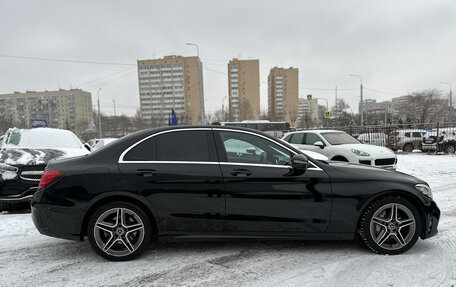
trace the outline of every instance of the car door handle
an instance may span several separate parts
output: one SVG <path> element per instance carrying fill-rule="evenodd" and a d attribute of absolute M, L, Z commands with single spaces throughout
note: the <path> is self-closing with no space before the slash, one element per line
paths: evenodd
<path fill-rule="evenodd" d="M 140 169 L 136 170 L 136 176 L 150 177 L 154 176 L 158 173 L 154 170 L 150 169 Z"/>
<path fill-rule="evenodd" d="M 231 171 L 231 175 L 236 176 L 241 176 L 239 177 L 245 176 L 249 176 L 253 173 L 250 170 L 246 169 L 236 169 Z"/>

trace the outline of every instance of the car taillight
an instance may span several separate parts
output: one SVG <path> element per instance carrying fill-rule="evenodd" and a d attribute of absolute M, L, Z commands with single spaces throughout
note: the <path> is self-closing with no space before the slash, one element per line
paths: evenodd
<path fill-rule="evenodd" d="M 63 177 L 63 172 L 59 171 L 53 171 L 49 172 L 46 172 L 42 177 L 39 186 L 39 188 L 43 188 L 47 186 L 56 181 L 62 177 Z"/>

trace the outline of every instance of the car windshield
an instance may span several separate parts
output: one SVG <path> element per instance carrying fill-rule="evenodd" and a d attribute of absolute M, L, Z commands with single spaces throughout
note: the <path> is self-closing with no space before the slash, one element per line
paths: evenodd
<path fill-rule="evenodd" d="M 321 133 L 322 136 L 332 145 L 352 144 L 361 144 L 358 140 L 348 134 L 344 132 L 327 132 L 325 133 Z"/>
<path fill-rule="evenodd" d="M 72 148 L 81 149 L 82 145 L 78 139 L 72 132 L 64 130 L 43 128 L 38 128 L 36 129 L 26 130 L 16 129 L 11 131 L 8 138 L 6 142 L 6 147 L 9 148 L 53 149 L 57 148 Z"/>

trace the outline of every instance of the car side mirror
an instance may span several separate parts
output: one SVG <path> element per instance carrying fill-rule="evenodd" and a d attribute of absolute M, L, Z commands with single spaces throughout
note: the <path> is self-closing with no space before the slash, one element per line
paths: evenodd
<path fill-rule="evenodd" d="M 292 161 L 292 166 L 293 170 L 306 170 L 309 165 L 309 164 L 308 160 L 306 156 L 302 154 L 297 154 L 293 156 Z"/>
<path fill-rule="evenodd" d="M 319 141 L 318 141 L 314 143 L 314 146 L 317 146 L 321 148 L 322 149 L 324 149 L 325 144 L 324 146 L 323 142 Z"/>
<path fill-rule="evenodd" d="M 88 151 L 91 151 L 91 148 L 89 144 L 87 143 L 85 143 L 84 146 Z"/>

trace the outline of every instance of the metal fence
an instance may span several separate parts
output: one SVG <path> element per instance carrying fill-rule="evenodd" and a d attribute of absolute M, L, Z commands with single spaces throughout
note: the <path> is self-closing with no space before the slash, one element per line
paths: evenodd
<path fill-rule="evenodd" d="M 358 126 L 349 126 L 324 128 L 344 131 L 353 136 L 364 143 L 387 147 L 395 151 L 411 152 L 414 150 L 421 150 L 425 152 L 432 152 L 455 153 L 456 143 L 456 122 L 451 123 L 429 123 L 401 125 Z"/>

